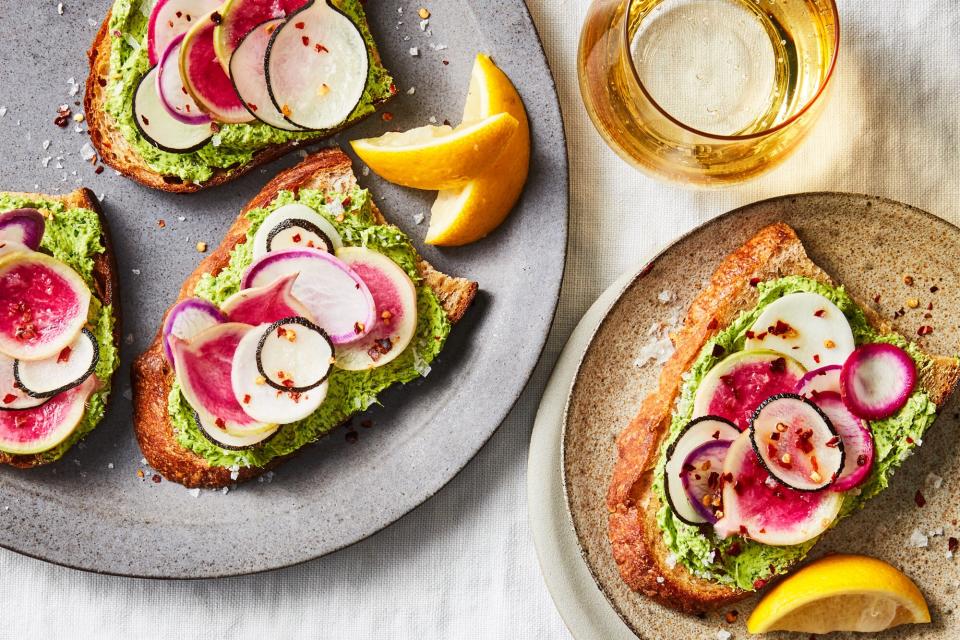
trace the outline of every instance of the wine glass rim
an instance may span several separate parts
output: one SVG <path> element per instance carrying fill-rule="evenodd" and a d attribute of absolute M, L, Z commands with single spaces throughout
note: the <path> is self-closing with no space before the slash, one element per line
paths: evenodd
<path fill-rule="evenodd" d="M 641 80 L 632 55 L 626 55 L 631 72 L 641 91 L 658 112 L 674 124 L 689 132 L 699 136 L 716 140 L 729 141 L 745 141 L 764 137 L 784 129 L 804 115 L 820 98 L 828 86 L 833 76 L 837 62 L 841 37 L 839 11 L 835 0 L 827 0 L 834 17 L 834 44 L 827 73 L 815 94 L 804 104 L 802 108 L 785 120 L 772 127 L 748 134 L 734 135 L 723 135 L 704 131 L 687 124 L 675 117 L 656 101 Z M 636 0 L 627 0 L 628 4 L 623 26 L 624 32 L 624 46 L 630 48 L 629 25 L 630 8 Z"/>

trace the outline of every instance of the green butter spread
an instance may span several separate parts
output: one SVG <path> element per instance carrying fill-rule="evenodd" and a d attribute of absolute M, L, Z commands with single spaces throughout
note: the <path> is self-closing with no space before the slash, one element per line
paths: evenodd
<path fill-rule="evenodd" d="M 723 347 L 717 353 L 732 353 L 744 349 L 745 336 L 765 307 L 786 294 L 798 292 L 815 292 L 833 301 L 848 319 L 857 345 L 880 342 L 891 343 L 905 349 L 913 359 L 920 375 L 933 364 L 914 344 L 895 334 L 881 336 L 869 325 L 864 314 L 842 287 L 833 287 L 799 276 L 791 276 L 759 284 L 759 301 L 754 309 L 741 313 L 731 325 L 721 331 L 705 345 L 690 371 L 685 374 L 668 435 L 656 471 L 654 490 L 661 502 L 658 519 L 666 545 L 671 553 L 670 562 L 676 561 L 698 576 L 747 590 L 755 590 L 755 581 L 765 581 L 788 570 L 791 565 L 803 558 L 817 539 L 793 546 L 771 546 L 734 536 L 724 540 L 676 519 L 665 498 L 663 478 L 666 449 L 692 417 L 694 396 L 705 375 L 720 359 L 714 356 L 714 344 Z M 916 390 L 903 408 L 890 418 L 870 422 L 875 444 L 875 461 L 872 473 L 864 484 L 846 493 L 838 521 L 864 505 L 866 501 L 887 487 L 895 470 L 921 442 L 924 433 L 936 418 L 936 407 L 924 391 Z M 741 551 L 733 556 L 726 553 L 736 540 Z"/>
<path fill-rule="evenodd" d="M 97 289 L 93 275 L 94 258 L 106 250 L 101 242 L 102 230 L 99 217 L 96 212 L 81 208 L 67 208 L 62 202 L 12 195 L 0 195 L 0 212 L 18 208 L 35 208 L 47 214 L 45 231 L 41 244 L 41 250 L 50 254 L 76 271 L 95 295 Z M 59 459 L 76 443 L 95 428 L 104 415 L 114 372 L 119 364 L 118 348 L 114 343 L 114 330 L 115 322 L 112 305 L 104 305 L 94 294 L 91 299 L 88 320 L 88 327 L 97 339 L 99 346 L 99 360 L 94 372 L 101 385 L 88 401 L 86 413 L 75 431 L 61 444 L 38 455 L 46 463 Z"/>
<path fill-rule="evenodd" d="M 194 152 L 179 154 L 162 151 L 143 138 L 134 121 L 133 100 L 136 89 L 142 77 L 150 69 L 147 46 L 148 17 L 153 5 L 153 0 L 116 0 L 112 9 L 109 26 L 111 42 L 110 73 L 105 90 L 105 108 L 124 137 L 150 167 L 162 175 L 175 176 L 187 182 L 201 183 L 209 179 L 215 170 L 232 167 L 250 161 L 256 151 L 273 144 L 316 138 L 319 132 L 298 133 L 285 131 L 259 123 L 221 125 L 219 130 L 206 145 Z M 351 122 L 375 111 L 374 103 L 391 95 L 392 78 L 384 67 L 370 54 L 367 84 L 363 96 L 347 120 Z M 334 0 L 334 4 L 356 24 L 370 51 L 375 47 L 360 0 Z"/>
<path fill-rule="evenodd" d="M 216 466 L 229 467 L 262 466 L 275 457 L 290 454 L 327 433 L 356 413 L 363 411 L 376 402 L 379 392 L 396 383 L 405 383 L 427 374 L 430 364 L 440 352 L 452 327 L 433 290 L 422 282 L 417 270 L 417 255 L 408 238 L 396 226 L 378 225 L 373 213 L 369 191 L 354 187 L 348 193 L 302 189 L 297 196 L 285 190 L 267 207 L 250 211 L 247 216 L 251 223 L 246 241 L 234 247 L 228 266 L 217 275 L 205 274 L 196 287 L 195 294 L 218 305 L 239 290 L 242 274 L 252 262 L 252 239 L 265 218 L 279 207 L 298 201 L 325 216 L 337 229 L 345 246 L 363 246 L 386 255 L 404 269 L 417 285 L 417 330 L 415 338 L 400 356 L 384 366 L 364 371 L 346 371 L 334 368 L 330 374 L 328 395 L 318 410 L 304 420 L 283 426 L 273 438 L 252 449 L 237 451 L 220 448 L 201 433 L 192 409 L 175 382 L 168 398 L 168 411 L 178 442 Z"/>

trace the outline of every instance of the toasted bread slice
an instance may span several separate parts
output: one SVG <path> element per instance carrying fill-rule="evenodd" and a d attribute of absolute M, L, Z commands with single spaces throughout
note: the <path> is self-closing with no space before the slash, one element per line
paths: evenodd
<path fill-rule="evenodd" d="M 98 214 L 102 231 L 101 243 L 105 250 L 94 258 L 93 274 L 95 287 L 91 293 L 105 305 L 112 305 L 115 320 L 113 335 L 114 346 L 119 348 L 121 332 L 119 293 L 117 270 L 109 229 L 98 200 L 93 192 L 85 187 L 64 195 L 51 195 L 30 193 L 4 192 L 4 195 L 19 196 L 26 198 L 62 202 L 67 208 L 85 208 Z M 22 468 L 29 468 L 48 463 L 43 454 L 25 455 L 14 455 L 0 452 L 0 463 Z"/>
<path fill-rule="evenodd" d="M 205 459 L 184 448 L 177 442 L 168 415 L 167 401 L 175 375 L 164 356 L 161 335 L 159 331 L 150 348 L 136 359 L 133 368 L 134 410 L 136 436 L 147 461 L 165 477 L 189 487 L 221 487 L 258 476 L 281 462 L 282 458 L 274 459 L 268 466 L 241 468 L 235 481 L 229 469 L 210 465 Z M 204 259 L 182 286 L 178 301 L 191 297 L 199 280 L 204 273 L 217 274 L 228 265 L 231 252 L 237 244 L 245 241 L 250 222 L 245 215 L 249 210 L 269 205 L 282 190 L 296 191 L 305 188 L 346 190 L 356 184 L 349 157 L 338 149 L 329 149 L 308 157 L 301 163 L 281 173 L 269 183 L 248 204 L 228 231 L 222 244 Z M 423 259 L 417 264 L 425 283 L 435 292 L 449 320 L 454 323 L 460 320 L 475 297 L 478 287 L 477 283 L 439 273 Z M 389 224 L 375 207 L 374 212 L 380 224 Z"/>
<path fill-rule="evenodd" d="M 339 129 L 318 131 L 314 137 L 270 145 L 257 151 L 249 162 L 226 169 L 217 169 L 211 178 L 199 184 L 182 180 L 179 176 L 160 174 L 148 165 L 119 129 L 105 108 L 105 94 L 110 76 L 111 40 L 109 28 L 112 13 L 108 12 L 87 54 L 90 71 L 86 81 L 84 101 L 85 116 L 91 141 L 103 163 L 145 186 L 170 192 L 187 193 L 224 184 L 247 173 L 258 166 L 272 161 L 299 147 L 329 137 L 359 120 L 347 120 Z M 370 54 L 372 60 L 379 64 L 380 56 L 376 47 L 371 47 Z M 393 94 L 374 100 L 374 107 L 379 106 L 391 98 Z"/>
<path fill-rule="evenodd" d="M 697 613 L 722 606 L 747 596 L 749 592 L 696 577 L 680 564 L 667 562 L 668 552 L 656 517 L 661 505 L 652 489 L 655 467 L 670 426 L 673 407 L 682 385 L 681 375 L 692 366 L 704 345 L 716 332 L 729 325 L 741 311 L 752 309 L 757 304 L 758 290 L 749 284 L 752 278 L 763 281 L 790 275 L 800 275 L 828 284 L 834 284 L 828 275 L 810 260 L 794 230 L 781 222 L 765 228 L 724 260 L 715 271 L 710 282 L 695 298 L 679 331 L 671 337 L 676 350 L 662 370 L 657 390 L 645 399 L 637 415 L 617 438 L 618 456 L 607 497 L 609 513 L 608 532 L 613 554 L 623 579 L 629 587 L 667 606 L 686 612 Z M 940 409 L 958 384 L 960 370 L 956 358 L 932 356 L 933 365 L 918 383 Z M 893 332 L 892 327 L 869 306 L 858 301 L 870 324 L 881 333 Z"/>

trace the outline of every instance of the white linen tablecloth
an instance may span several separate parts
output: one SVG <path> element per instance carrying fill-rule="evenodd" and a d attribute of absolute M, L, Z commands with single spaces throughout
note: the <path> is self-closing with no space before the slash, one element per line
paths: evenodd
<path fill-rule="evenodd" d="M 605 146 L 589 122 L 580 100 L 574 64 L 578 33 L 588 0 L 528 0 L 555 75 L 564 111 L 571 163 L 571 231 L 567 271 L 556 323 L 547 348 L 528 390 L 490 443 L 445 490 L 392 527 L 345 551 L 292 569 L 234 579 L 192 582 L 147 581 L 89 575 L 0 551 L 0 638 L 317 638 L 569 638 L 541 579 L 528 527 L 524 476 L 528 438 L 544 383 L 567 336 L 595 297 L 642 256 L 718 213 L 755 200 L 790 192 L 836 190 L 877 194 L 910 203 L 958 223 L 960 219 L 960 7 L 955 0 L 841 0 L 842 52 L 831 103 L 810 138 L 789 162 L 761 180 L 723 191 L 692 191 L 652 181 L 631 169 Z M 444 0 L 393 1 L 413 9 Z"/>

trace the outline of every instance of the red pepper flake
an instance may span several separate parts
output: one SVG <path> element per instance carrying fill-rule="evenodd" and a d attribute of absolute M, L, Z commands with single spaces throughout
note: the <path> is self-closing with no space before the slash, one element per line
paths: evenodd
<path fill-rule="evenodd" d="M 5 404 L 9 404 L 13 402 L 17 399 L 17 396 L 13 394 L 6 394 L 3 399 L 3 403 Z"/>
<path fill-rule="evenodd" d="M 745 334 L 747 339 L 753 339 L 756 337 L 754 332 L 749 330 Z"/>
<path fill-rule="evenodd" d="M 757 277 L 754 277 L 749 280 L 749 285 L 752 287 L 757 287 L 761 280 Z"/>
<path fill-rule="evenodd" d="M 921 508 L 926 505 L 926 501 L 923 495 L 920 490 L 917 490 L 914 499 L 917 507 Z"/>
<path fill-rule="evenodd" d="M 766 585 L 767 581 L 763 579 L 756 579 L 753 583 L 753 587 L 757 590 L 761 589 Z"/>
<path fill-rule="evenodd" d="M 255 103 L 248 102 L 247 105 L 250 110 L 254 112 L 258 111 L 258 107 Z"/>
<path fill-rule="evenodd" d="M 840 440 L 841 440 L 839 436 L 834 436 L 824 444 L 828 447 L 835 448 L 836 448 L 840 442 Z"/>
<path fill-rule="evenodd" d="M 301 234 L 297 233 L 292 237 L 292 241 L 296 243 L 300 243 L 302 240 L 302 238 Z"/>
<path fill-rule="evenodd" d="M 719 439 L 720 435 L 720 431 L 718 430 L 711 435 L 712 439 L 717 440 Z"/>
<path fill-rule="evenodd" d="M 449 65 L 449 61 L 447 60 L 442 60 L 442 64 L 445 66 Z"/>
<path fill-rule="evenodd" d="M 305 23 L 302 21 L 295 23 L 294 27 L 301 30 L 305 28 Z"/>
<path fill-rule="evenodd" d="M 786 371 L 786 362 L 785 358 L 780 357 L 772 361 L 770 366 L 773 373 L 782 373 Z"/>
<path fill-rule="evenodd" d="M 714 317 L 713 316 L 707 325 L 707 329 L 713 331 L 711 330 L 715 330 L 718 326 L 718 320 Z"/>
<path fill-rule="evenodd" d="M 182 11 L 177 11 L 175 14 L 178 19 L 183 17 L 183 15 Z"/>
<path fill-rule="evenodd" d="M 58 356 L 57 363 L 61 364 L 69 361 L 72 351 L 72 347 L 68 346 L 62 349 Z"/>
<path fill-rule="evenodd" d="M 97 81 L 100 86 L 102 87 L 106 87 L 107 85 L 107 80 L 104 78 L 100 77 Z"/>
<path fill-rule="evenodd" d="M 245 394 L 243 398 L 244 405 L 245 404 L 249 404 L 251 401 L 251 395 L 249 394 Z"/>
<path fill-rule="evenodd" d="M 880 294 L 876 294 L 873 299 L 876 304 L 879 304 L 881 299 L 881 298 Z"/>
<path fill-rule="evenodd" d="M 819 318 L 820 318 L 824 317 L 826 313 L 826 309 L 820 309 L 816 311 L 815 311 L 814 315 Z"/>
<path fill-rule="evenodd" d="M 160 483 L 162 479 L 160 475 L 158 474 L 153 474 L 152 478 L 151 478 L 153 483 L 158 484 Z"/>
<path fill-rule="evenodd" d="M 781 336 L 790 334 L 795 333 L 795 330 L 788 324 L 782 320 L 778 319 L 775 325 L 768 328 L 769 334 L 776 336 Z"/>
<path fill-rule="evenodd" d="M 737 610 L 731 610 L 725 614 L 725 619 L 728 624 L 734 624 L 737 620 L 739 614 Z"/>
<path fill-rule="evenodd" d="M 158 228 L 162 229 L 166 227 L 166 223 L 164 219 L 159 219 L 157 223 L 158 227 Z"/>
<path fill-rule="evenodd" d="M 933 327 L 928 325 L 924 325 L 919 328 L 917 332 L 919 336 L 925 336 L 929 335 L 933 333 Z"/>
<path fill-rule="evenodd" d="M 757 335 L 756 334 L 756 339 L 760 341 L 764 341 L 767 336 L 767 332 L 764 332 Z"/>
<path fill-rule="evenodd" d="M 330 51 L 323 45 L 319 43 L 315 45 L 315 49 L 317 53 L 327 53 Z"/>
<path fill-rule="evenodd" d="M 908 444 L 913 444 L 914 442 L 914 441 L 911 436 L 907 436 L 905 439 Z"/>
<path fill-rule="evenodd" d="M 354 329 L 355 333 L 357 334 L 361 334 L 365 331 L 365 327 L 364 323 L 360 322 L 355 322 Z M 359 288 L 359 285 L 356 287 Z"/>
<path fill-rule="evenodd" d="M 217 25 L 221 24 L 223 20 L 222 15 L 218 12 L 215 11 L 211 14 L 210 19 L 213 24 Z"/>
<path fill-rule="evenodd" d="M 821 361 L 820 355 L 818 354 L 814 354 L 813 356 L 813 360 L 817 363 L 819 364 Z"/>
<path fill-rule="evenodd" d="M 382 115 L 383 122 L 384 121 L 388 122 L 393 120 L 393 114 L 390 112 L 384 112 Z"/>
<path fill-rule="evenodd" d="M 928 311 L 932 311 L 934 308 L 933 302 L 930 302 L 928 305 L 927 309 Z"/>
<path fill-rule="evenodd" d="M 98 175 L 103 173 L 104 169 L 103 165 L 98 165 L 95 170 L 95 174 Z"/>
<path fill-rule="evenodd" d="M 226 428 L 224 420 L 221 418 L 217 418 L 215 421 L 215 425 L 219 428 L 225 430 Z"/>
<path fill-rule="evenodd" d="M 286 327 L 280 326 L 277 329 L 277 336 L 279 337 L 283 337 L 285 336 L 287 332 L 285 328 Z"/>
<path fill-rule="evenodd" d="M 731 557 L 736 557 L 742 552 L 742 548 L 739 541 L 735 541 L 730 547 L 725 554 Z"/>
<path fill-rule="evenodd" d="M 956 537 L 949 537 L 948 540 L 948 550 L 951 552 L 956 552 L 960 543 Z"/>
<path fill-rule="evenodd" d="M 345 196 L 341 201 L 341 205 L 344 207 L 350 207 L 352 203 L 352 198 L 349 196 Z"/>
<path fill-rule="evenodd" d="M 287 378 L 288 379 L 284 379 L 282 383 L 284 387 L 290 388 L 294 386 L 295 382 L 291 379 Z"/>
<path fill-rule="evenodd" d="M 303 46 L 309 46 L 310 42 L 309 37 L 305 36 L 301 36 L 303 37 L 301 38 Z"/>
<path fill-rule="evenodd" d="M 739 531 L 740 535 L 745 536 L 749 535 L 748 534 L 748 530 L 744 525 L 740 525 L 739 527 Z"/>

